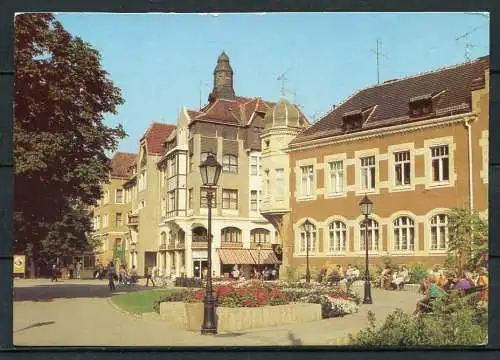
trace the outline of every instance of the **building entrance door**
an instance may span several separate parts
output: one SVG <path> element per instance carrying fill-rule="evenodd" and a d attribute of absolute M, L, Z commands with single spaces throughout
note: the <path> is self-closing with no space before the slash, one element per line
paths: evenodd
<path fill-rule="evenodd" d="M 193 263 L 193 269 L 194 277 L 197 278 L 201 278 L 202 273 L 203 269 L 207 268 L 208 264 L 208 261 L 204 260 L 194 260 Z"/>
<path fill-rule="evenodd" d="M 145 261 L 145 271 L 147 268 L 151 268 L 151 269 L 156 266 L 157 257 L 157 253 L 155 252 L 146 252 L 144 253 Z"/>

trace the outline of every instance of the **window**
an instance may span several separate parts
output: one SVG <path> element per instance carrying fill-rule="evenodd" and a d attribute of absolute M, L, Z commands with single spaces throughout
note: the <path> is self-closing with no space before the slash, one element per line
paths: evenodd
<path fill-rule="evenodd" d="M 200 164 L 204 162 L 207 159 L 208 155 L 213 155 L 215 158 L 216 156 L 217 155 L 211 152 L 202 152 L 200 156 Z"/>
<path fill-rule="evenodd" d="M 448 216 L 444 214 L 439 214 L 432 217 L 431 222 L 431 250 L 444 250 L 447 248 L 448 238 Z"/>
<path fill-rule="evenodd" d="M 306 196 L 314 194 L 313 193 L 314 173 L 314 169 L 312 164 L 307 166 L 302 166 L 301 169 L 301 194 Z"/>
<path fill-rule="evenodd" d="M 263 191 L 259 190 L 258 199 L 258 207 L 260 210 L 262 197 L 262 192 Z"/>
<path fill-rule="evenodd" d="M 103 228 L 104 228 L 108 227 L 109 223 L 109 221 L 108 214 L 104 214 L 103 217 Z"/>
<path fill-rule="evenodd" d="M 304 226 L 301 226 L 300 233 L 300 252 L 303 253 L 307 251 L 307 244 L 310 252 L 314 252 L 316 247 L 316 228 L 313 224 L 312 226 L 312 230 L 309 234 L 305 231 Z"/>
<path fill-rule="evenodd" d="M 361 163 L 361 186 L 363 190 L 375 190 L 375 156 L 370 156 L 368 157 L 364 157 L 360 159 Z"/>
<path fill-rule="evenodd" d="M 221 230 L 221 238 L 222 242 L 231 243 L 241 243 L 241 230 L 237 228 L 233 227 L 228 227 Z"/>
<path fill-rule="evenodd" d="M 251 230 L 250 234 L 251 240 L 252 242 L 257 244 L 259 243 L 263 244 L 270 243 L 270 233 L 268 230 L 261 228 L 257 228 L 259 229 L 255 229 Z"/>
<path fill-rule="evenodd" d="M 222 192 L 222 208 L 225 209 L 238 209 L 238 194 L 237 190 L 233 190 L 223 189 Z"/>
<path fill-rule="evenodd" d="M 141 200 L 138 205 L 139 210 L 143 209 L 146 205 L 146 204 L 145 200 Z"/>
<path fill-rule="evenodd" d="M 343 222 L 339 221 L 333 221 L 329 226 L 329 239 L 328 252 L 335 252 L 346 251 L 347 234 L 347 230 L 346 226 Z"/>
<path fill-rule="evenodd" d="M 118 227 L 123 226 L 123 218 L 122 213 L 116 213 L 115 216 L 115 226 Z"/>
<path fill-rule="evenodd" d="M 176 175 L 177 171 L 176 164 L 176 159 L 175 157 L 169 160 L 168 161 L 168 177 L 170 177 Z"/>
<path fill-rule="evenodd" d="M 394 153 L 394 158 L 395 164 L 394 162 L 395 180 L 395 186 L 401 186 L 410 185 L 410 173 L 411 169 L 410 156 L 410 151 L 403 151 Z"/>
<path fill-rule="evenodd" d="M 189 157 L 189 167 L 188 171 L 191 172 L 193 171 L 194 163 L 193 155 L 191 154 Z"/>
<path fill-rule="evenodd" d="M 161 215 L 162 217 L 166 216 L 167 208 L 166 199 L 167 198 L 163 197 L 161 203 Z"/>
<path fill-rule="evenodd" d="M 257 191 L 255 190 L 251 190 L 250 205 L 251 211 L 256 211 L 258 210 L 258 206 Z"/>
<path fill-rule="evenodd" d="M 342 160 L 338 161 L 334 161 L 329 163 L 329 192 L 338 194 L 343 192 L 344 175 L 343 162 Z"/>
<path fill-rule="evenodd" d="M 256 156 L 251 156 L 251 175 L 259 175 L 258 170 L 259 169 L 258 164 L 258 157 Z"/>
<path fill-rule="evenodd" d="M 193 189 L 192 188 L 188 190 L 188 209 L 192 209 L 193 192 Z"/>
<path fill-rule="evenodd" d="M 200 191 L 200 207 L 203 208 L 208 208 L 207 201 L 207 189 L 205 188 L 201 188 Z M 216 206 L 216 191 L 214 190 L 212 190 L 213 197 L 212 200 L 212 205 L 211 203 L 212 208 L 215 208 Z"/>
<path fill-rule="evenodd" d="M 270 145 L 270 140 L 265 140 L 264 144 L 265 142 L 265 149 L 268 149 Z"/>
<path fill-rule="evenodd" d="M 168 211 L 170 212 L 176 210 L 176 191 L 174 190 L 168 192 Z"/>
<path fill-rule="evenodd" d="M 284 181 L 284 169 L 282 168 L 278 168 L 280 169 L 275 169 L 276 175 L 276 184 L 275 182 L 276 189 L 276 198 L 279 199 L 283 199 L 284 197 L 285 191 L 284 186 L 285 188 Z"/>
<path fill-rule="evenodd" d="M 223 158 L 222 170 L 223 172 L 232 173 L 237 173 L 237 166 L 238 168 L 237 161 L 237 156 L 231 155 L 224 155 Z"/>
<path fill-rule="evenodd" d="M 103 204 L 108 204 L 109 202 L 109 190 L 105 190 L 103 196 Z"/>
<path fill-rule="evenodd" d="M 408 250 L 412 251 L 415 250 L 415 244 L 414 240 L 415 236 L 414 222 L 411 218 L 403 216 L 398 218 L 393 222 L 394 240 L 394 251 L 404 251 Z"/>
<path fill-rule="evenodd" d="M 160 244 L 162 245 L 166 245 L 166 241 L 167 237 L 165 232 L 162 232 L 160 236 Z"/>
<path fill-rule="evenodd" d="M 367 229 L 366 229 L 366 225 L 363 220 L 360 224 L 360 248 L 363 252 L 365 249 L 365 229 L 367 233 L 368 251 L 377 251 L 379 247 L 379 224 L 375 220 L 369 219 Z"/>
<path fill-rule="evenodd" d="M 270 179 L 269 170 L 267 170 L 265 171 L 264 188 L 264 194 L 267 196 L 269 196 L 270 192 Z"/>
<path fill-rule="evenodd" d="M 146 171 L 145 170 L 141 172 L 139 176 L 139 191 L 142 191 L 146 189 L 147 185 Z"/>
<path fill-rule="evenodd" d="M 440 145 L 442 146 L 431 147 L 430 149 L 431 153 L 432 179 L 434 182 L 438 182 L 449 181 L 449 150 L 448 145 Z"/>
<path fill-rule="evenodd" d="M 116 189 L 115 200 L 117 204 L 123 204 L 124 200 L 124 198 L 123 189 Z"/>
<path fill-rule="evenodd" d="M 131 193 L 130 188 L 126 188 L 128 189 L 125 189 L 125 203 L 129 203 L 131 200 Z"/>

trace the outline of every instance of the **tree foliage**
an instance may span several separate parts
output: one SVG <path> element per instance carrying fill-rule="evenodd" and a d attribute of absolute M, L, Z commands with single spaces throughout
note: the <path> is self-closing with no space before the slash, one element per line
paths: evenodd
<path fill-rule="evenodd" d="M 472 212 L 468 209 L 461 208 L 457 208 L 449 215 L 448 222 L 449 241 L 448 246 L 448 253 L 452 256 L 455 267 L 460 275 L 466 270 L 474 270 L 480 265 L 481 257 L 487 248 L 488 236 L 488 230 L 487 221 L 481 218 L 477 212 Z"/>
<path fill-rule="evenodd" d="M 86 211 L 84 206 L 93 205 L 100 196 L 100 184 L 108 179 L 109 167 L 106 152 L 116 150 L 119 141 L 126 135 L 121 125 L 110 127 L 103 122 L 105 112 L 116 114 L 118 105 L 123 103 L 120 91 L 108 78 L 108 74 L 101 66 L 99 52 L 81 39 L 68 33 L 52 14 L 26 13 L 15 16 L 15 63 L 14 140 L 15 182 L 14 250 L 26 251 L 32 255 L 47 255 L 46 251 L 56 251 L 59 245 L 68 251 L 80 248 L 88 243 L 84 234 L 90 232 L 90 223 L 84 220 Z"/>

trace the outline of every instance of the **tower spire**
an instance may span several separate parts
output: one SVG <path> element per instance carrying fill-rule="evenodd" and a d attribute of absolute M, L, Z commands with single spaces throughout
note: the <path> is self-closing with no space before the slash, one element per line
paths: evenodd
<path fill-rule="evenodd" d="M 214 87 L 212 92 L 209 97 L 209 101 L 212 101 L 218 98 L 231 99 L 235 98 L 235 94 L 233 86 L 233 71 L 230 64 L 228 55 L 223 50 L 217 60 L 216 66 L 214 70 Z"/>

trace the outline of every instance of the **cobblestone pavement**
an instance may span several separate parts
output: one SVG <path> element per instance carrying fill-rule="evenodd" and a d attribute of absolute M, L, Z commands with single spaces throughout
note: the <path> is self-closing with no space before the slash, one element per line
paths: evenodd
<path fill-rule="evenodd" d="M 353 333 L 366 326 L 368 310 L 372 310 L 381 322 L 388 313 L 397 308 L 412 312 L 419 295 L 412 292 L 389 292 L 373 289 L 373 305 L 361 305 L 358 313 L 339 318 L 327 319 L 304 324 L 296 324 L 248 331 L 240 333 L 220 334 L 216 336 L 203 336 L 198 333 L 185 331 L 151 316 L 135 317 L 117 310 L 109 301 L 110 294 L 105 281 L 92 280 L 88 281 L 78 281 L 74 280 L 57 283 L 43 280 L 16 280 L 14 284 L 14 344 L 18 346 L 256 346 L 291 345 L 327 345 L 344 344 L 347 333 Z M 128 287 L 117 287 L 117 292 L 146 290 L 144 286 Z"/>

